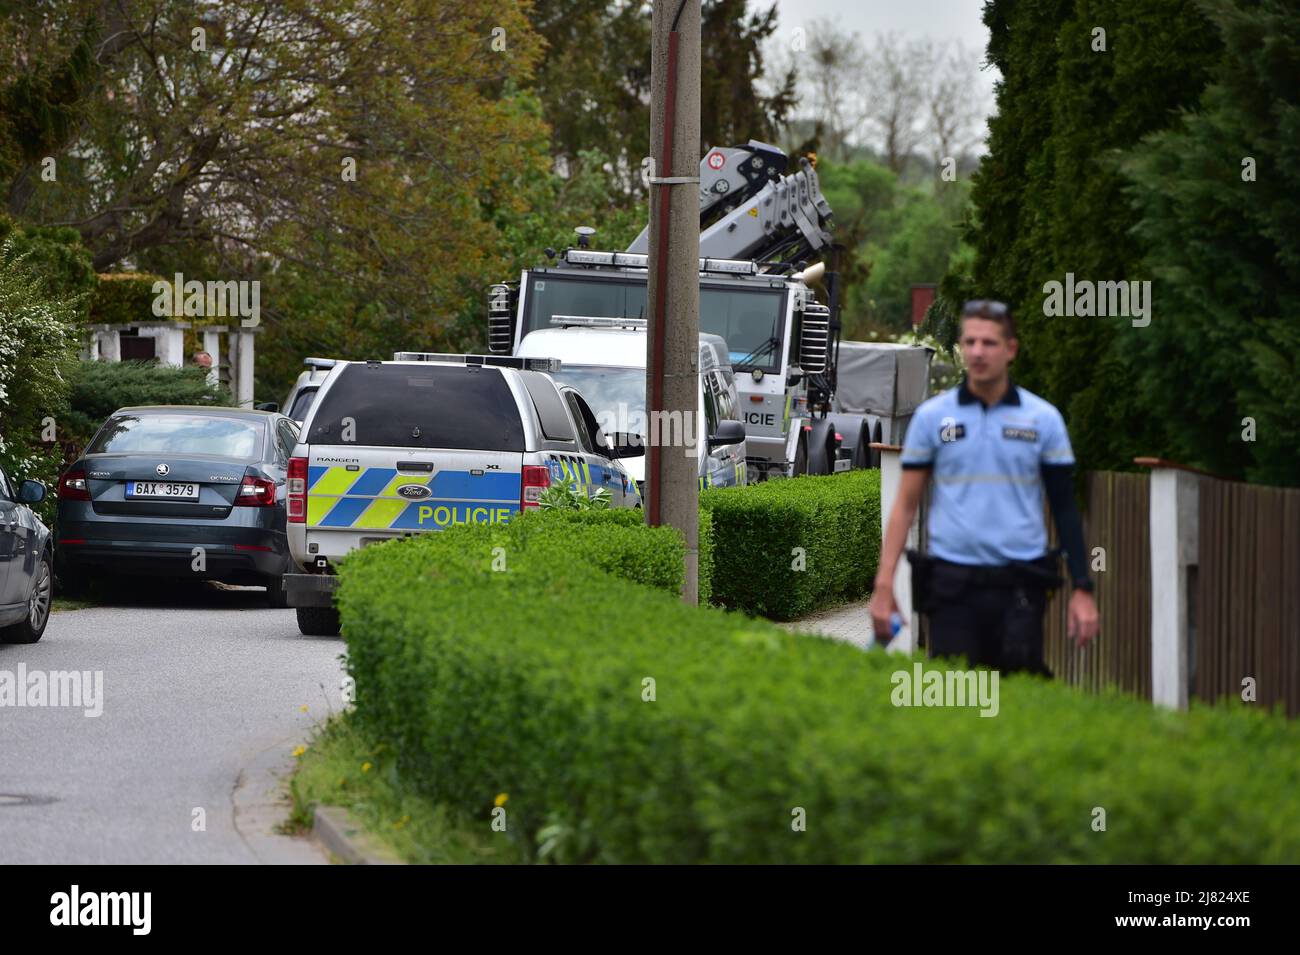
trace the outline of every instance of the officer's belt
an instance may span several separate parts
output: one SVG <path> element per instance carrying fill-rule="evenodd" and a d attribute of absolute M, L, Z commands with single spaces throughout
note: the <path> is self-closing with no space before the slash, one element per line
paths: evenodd
<path fill-rule="evenodd" d="M 1036 561 L 1012 561 L 1004 566 L 978 565 L 965 565 L 935 557 L 929 557 L 935 566 L 956 570 L 968 583 L 984 587 L 1037 587 L 1045 589 L 1054 589 L 1062 585 L 1061 577 L 1045 565 L 1047 558 Z"/>

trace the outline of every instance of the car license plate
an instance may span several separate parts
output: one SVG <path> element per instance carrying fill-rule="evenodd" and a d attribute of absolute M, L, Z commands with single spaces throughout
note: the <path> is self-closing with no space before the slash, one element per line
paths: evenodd
<path fill-rule="evenodd" d="M 166 499 L 197 500 L 199 496 L 199 485 L 195 483 L 149 482 L 140 482 L 132 481 L 127 483 L 126 498 L 143 498 Z"/>

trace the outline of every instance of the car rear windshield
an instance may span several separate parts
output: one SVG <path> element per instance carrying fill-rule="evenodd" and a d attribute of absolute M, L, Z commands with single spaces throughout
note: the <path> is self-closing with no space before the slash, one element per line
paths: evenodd
<path fill-rule="evenodd" d="M 208 416 L 197 414 L 135 413 L 118 415 L 110 419 L 96 436 L 86 453 L 204 454 L 244 459 L 257 459 L 261 457 L 265 427 L 264 423 L 223 416 Z"/>
<path fill-rule="evenodd" d="M 524 451 L 524 433 L 514 395 L 498 369 L 490 367 L 398 364 L 368 365 L 349 363 L 314 405 L 307 441 L 312 444 L 353 444 L 364 446 L 465 449 L 470 450 Z"/>

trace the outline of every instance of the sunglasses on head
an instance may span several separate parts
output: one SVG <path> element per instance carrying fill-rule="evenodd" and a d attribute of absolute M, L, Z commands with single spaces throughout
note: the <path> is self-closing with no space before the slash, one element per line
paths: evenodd
<path fill-rule="evenodd" d="M 962 316 L 985 314 L 1001 317 L 1008 314 L 1009 310 L 1005 303 L 994 300 L 972 300 L 965 303 L 962 310 Z"/>

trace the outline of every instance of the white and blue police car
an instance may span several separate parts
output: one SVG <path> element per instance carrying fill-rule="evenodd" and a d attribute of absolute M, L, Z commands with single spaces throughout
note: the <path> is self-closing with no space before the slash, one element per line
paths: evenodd
<path fill-rule="evenodd" d="M 620 460 L 645 454 L 642 445 L 602 430 L 581 394 L 554 381 L 558 359 L 400 352 L 393 361 L 338 361 L 321 384 L 288 464 L 287 533 L 294 568 L 283 578 L 288 604 L 296 608 L 300 631 L 311 636 L 339 633 L 339 616 L 333 605 L 334 564 L 347 553 L 372 543 L 461 524 L 505 523 L 522 510 L 537 506 L 545 488 L 564 483 L 587 495 L 607 491 L 612 507 L 635 507 L 639 502 L 637 486 Z"/>

